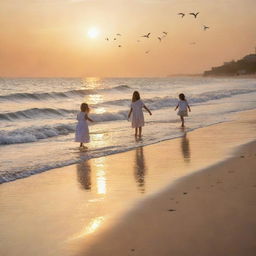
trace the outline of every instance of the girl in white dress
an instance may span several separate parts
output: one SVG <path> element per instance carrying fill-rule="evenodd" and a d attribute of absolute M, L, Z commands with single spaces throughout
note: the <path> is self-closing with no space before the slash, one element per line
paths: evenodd
<path fill-rule="evenodd" d="M 138 131 L 139 128 L 139 137 L 141 137 L 142 130 L 142 126 L 144 126 L 144 117 L 142 109 L 145 108 L 148 112 L 151 116 L 152 115 L 151 111 L 146 107 L 142 101 L 141 101 L 139 92 L 138 91 L 134 91 L 132 99 L 132 102 L 129 114 L 128 115 L 128 120 L 130 117 L 132 113 L 132 128 L 135 128 L 135 137 L 137 137 Z"/>
<path fill-rule="evenodd" d="M 81 112 L 77 114 L 77 117 L 78 123 L 76 127 L 75 140 L 76 142 L 80 142 L 80 148 L 87 148 L 85 147 L 84 147 L 83 143 L 87 143 L 90 142 L 89 130 L 87 122 L 87 120 L 88 120 L 92 122 L 94 121 L 90 118 L 88 116 L 90 110 L 88 104 L 84 103 L 82 103 L 80 107 L 81 111 Z"/>
<path fill-rule="evenodd" d="M 181 100 L 179 100 L 177 105 L 175 109 L 176 112 L 177 108 L 179 108 L 177 115 L 179 115 L 182 123 L 181 127 L 184 127 L 184 117 L 187 117 L 188 116 L 187 109 L 188 109 L 190 113 L 191 111 L 190 107 L 186 99 L 184 94 L 182 93 L 180 94 L 179 95 L 179 99 Z"/>

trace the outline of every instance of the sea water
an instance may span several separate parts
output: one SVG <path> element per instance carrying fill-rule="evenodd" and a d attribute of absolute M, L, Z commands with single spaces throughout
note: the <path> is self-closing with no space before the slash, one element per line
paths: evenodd
<path fill-rule="evenodd" d="M 27 78 L 0 78 L 0 154 L 1 158 L 0 183 L 6 182 L 25 177 L 55 168 L 81 162 L 87 159 L 123 152 L 143 145 L 147 145 L 182 136 L 183 132 L 180 128 L 180 121 L 174 109 L 178 101 L 178 94 L 184 92 L 192 110 L 185 122 L 187 132 L 210 125 L 231 120 L 234 113 L 255 108 L 256 104 L 256 79 L 250 78 L 223 78 L 189 77 L 170 77 L 166 78 Z M 87 102 L 91 109 L 90 116 L 95 122 L 89 125 L 91 141 L 88 145 L 89 150 L 81 154 L 78 149 L 79 143 L 74 142 L 74 135 L 76 124 L 76 116 L 79 111 L 81 102 Z M 152 111 L 153 115 L 149 116 L 147 112 L 144 113 L 146 122 L 143 128 L 143 136 L 141 140 L 135 140 L 133 130 L 127 118 L 130 107 L 133 90 L 138 90 L 145 105 Z"/>

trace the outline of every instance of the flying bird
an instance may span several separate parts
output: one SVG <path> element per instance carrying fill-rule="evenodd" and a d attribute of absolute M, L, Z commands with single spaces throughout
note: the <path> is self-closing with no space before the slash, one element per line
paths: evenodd
<path fill-rule="evenodd" d="M 178 16 L 179 14 L 182 18 L 186 15 L 183 13 L 178 13 Z"/>
<path fill-rule="evenodd" d="M 189 13 L 189 14 L 194 16 L 194 18 L 197 18 L 197 15 L 200 13 L 198 12 L 196 13 Z"/>
<path fill-rule="evenodd" d="M 208 28 L 209 30 L 209 27 L 204 25 L 203 29 L 204 29 L 205 32 Z"/>
<path fill-rule="evenodd" d="M 140 37 L 150 38 L 149 37 L 151 33 L 149 33 L 147 34 Z"/>
<path fill-rule="evenodd" d="M 162 32 L 166 37 L 168 33 L 169 32 L 164 32 L 166 31 Z"/>
<path fill-rule="evenodd" d="M 161 37 L 157 37 L 159 41 L 160 43 L 162 39 Z"/>

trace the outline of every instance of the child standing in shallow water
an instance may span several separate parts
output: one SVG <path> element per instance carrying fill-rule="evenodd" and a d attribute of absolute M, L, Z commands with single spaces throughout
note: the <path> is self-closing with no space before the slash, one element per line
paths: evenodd
<path fill-rule="evenodd" d="M 179 95 L 179 101 L 175 109 L 176 112 L 177 108 L 179 108 L 177 115 L 179 115 L 182 123 L 181 127 L 184 127 L 184 117 L 187 117 L 188 115 L 187 110 L 188 108 L 190 113 L 191 111 L 190 107 L 186 99 L 184 94 L 183 93 L 179 94 Z"/>
<path fill-rule="evenodd" d="M 88 104 L 84 103 L 82 103 L 80 107 L 81 111 L 81 112 L 77 114 L 77 117 L 78 123 L 76 127 L 75 140 L 76 142 L 80 142 L 80 148 L 87 148 L 85 147 L 84 147 L 83 143 L 87 143 L 90 142 L 89 130 L 87 122 L 87 120 L 88 120 L 92 122 L 94 121 L 90 118 L 88 116 L 90 110 Z"/>
<path fill-rule="evenodd" d="M 144 117 L 143 113 L 142 108 L 145 108 L 148 112 L 151 116 L 152 115 L 151 111 L 146 107 L 142 101 L 141 101 L 139 92 L 138 91 L 134 91 L 132 98 L 132 102 L 129 114 L 128 115 L 128 120 L 130 117 L 132 113 L 132 128 L 135 128 L 135 137 L 137 137 L 138 133 L 138 128 L 139 130 L 139 137 L 141 137 L 142 131 L 142 126 L 144 126 Z"/>

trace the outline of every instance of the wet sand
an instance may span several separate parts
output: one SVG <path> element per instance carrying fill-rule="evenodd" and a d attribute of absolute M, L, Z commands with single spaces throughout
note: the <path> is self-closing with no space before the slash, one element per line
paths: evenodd
<path fill-rule="evenodd" d="M 95 256 L 126 255 L 138 255 L 142 256 L 155 255 L 165 256 L 169 255 L 182 256 L 224 256 L 228 255 L 239 256 L 252 256 L 256 255 L 256 141 L 244 147 L 231 158 L 222 163 L 182 179 L 165 191 L 144 201 L 142 205 L 134 210 L 115 227 L 101 235 L 90 249 L 85 250 L 77 255 Z"/>
<path fill-rule="evenodd" d="M 237 147 L 254 140 L 256 132 L 255 110 L 235 115 L 235 121 L 202 128 L 188 133 L 184 129 L 184 137 L 145 147 L 139 147 L 129 152 L 93 159 L 80 164 L 53 170 L 0 186 L 0 255 L 56 255 L 152 255 L 156 254 L 163 255 L 249 255 L 255 249 L 251 245 L 251 235 L 255 233 L 255 221 L 251 219 L 250 213 L 255 215 L 255 163 L 255 145 L 251 144 L 238 154 L 233 152 Z M 238 254 L 243 250 L 245 254 Z"/>

